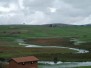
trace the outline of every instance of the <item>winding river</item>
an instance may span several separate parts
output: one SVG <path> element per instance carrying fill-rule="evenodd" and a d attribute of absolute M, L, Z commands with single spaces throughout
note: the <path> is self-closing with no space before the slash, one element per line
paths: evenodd
<path fill-rule="evenodd" d="M 37 62 L 39 63 L 38 67 L 41 68 L 73 68 L 81 66 L 91 66 L 91 62 L 62 62 L 60 61 L 56 63 L 58 64 L 56 64 L 52 61 L 41 61 Z M 74 48 L 67 47 L 55 46 L 47 46 L 33 45 L 29 44 L 19 43 L 19 45 L 24 45 L 26 47 L 31 47 L 35 48 L 33 47 L 38 48 L 67 48 L 72 50 L 76 50 L 78 54 L 79 53 L 88 53 L 90 51 L 87 50 Z"/>
<path fill-rule="evenodd" d="M 34 45 L 29 44 L 19 43 L 19 45 L 24 45 L 26 47 L 31 47 L 35 48 L 33 47 L 38 48 L 67 48 L 72 50 L 76 50 L 78 54 L 79 53 L 88 53 L 90 51 L 87 50 L 74 48 L 67 47 L 55 46 L 46 46 Z"/>

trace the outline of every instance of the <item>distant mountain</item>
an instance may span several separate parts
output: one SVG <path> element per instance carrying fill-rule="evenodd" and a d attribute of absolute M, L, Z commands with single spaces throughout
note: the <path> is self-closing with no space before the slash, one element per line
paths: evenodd
<path fill-rule="evenodd" d="M 91 24 L 85 24 L 83 25 L 75 25 L 78 26 L 91 26 Z"/>
<path fill-rule="evenodd" d="M 54 27 L 59 27 L 70 26 L 75 26 L 77 25 L 65 24 L 58 23 L 54 23 L 52 24 L 45 24 L 41 26 L 45 26 Z"/>
<path fill-rule="evenodd" d="M 91 26 L 91 24 L 86 24 L 86 26 Z"/>

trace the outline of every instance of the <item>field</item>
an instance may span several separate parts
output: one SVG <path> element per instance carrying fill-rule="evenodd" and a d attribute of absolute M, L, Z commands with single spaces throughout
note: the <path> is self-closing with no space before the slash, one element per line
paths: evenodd
<path fill-rule="evenodd" d="M 0 27 L 0 59 L 9 59 L 13 57 L 17 57 L 24 56 L 34 55 L 38 57 L 41 60 L 53 60 L 54 57 L 57 56 L 59 60 L 64 61 L 91 61 L 91 30 L 90 32 L 91 28 L 90 26 L 71 26 L 57 27 L 41 26 L 34 26 L 24 25 L 26 26 L 22 25 L 23 26 L 19 25 L 18 26 L 16 25 L 10 25 L 4 26 L 5 25 L 1 26 Z M 25 46 L 20 46 L 17 41 L 17 39 L 20 39 L 24 40 L 24 43 L 31 44 L 35 44 L 45 46 L 60 46 L 71 47 L 76 48 L 89 50 L 90 52 L 85 54 L 84 52 L 84 54 L 74 53 L 77 51 L 67 49 L 65 48 L 66 49 L 60 48 L 25 48 Z M 72 42 L 69 40 L 73 38 L 75 38 L 82 41 L 84 41 L 87 43 L 83 43 L 79 45 L 74 45 L 73 42 Z"/>
<path fill-rule="evenodd" d="M 91 39 L 91 34 L 90 36 L 91 32 L 90 29 L 91 31 L 91 27 L 89 26 L 69 26 L 65 27 L 67 26 L 63 27 L 55 27 L 41 26 L 27 26 L 29 25 L 25 26 L 15 26 L 11 25 L 13 26 L 0 26 L 0 37 L 6 37 L 21 38 L 38 38 L 43 37 L 41 38 L 45 37 L 43 38 L 47 37 L 46 38 L 56 37 L 60 38 L 65 37 L 76 37 L 80 39 L 81 40 L 90 41 Z"/>

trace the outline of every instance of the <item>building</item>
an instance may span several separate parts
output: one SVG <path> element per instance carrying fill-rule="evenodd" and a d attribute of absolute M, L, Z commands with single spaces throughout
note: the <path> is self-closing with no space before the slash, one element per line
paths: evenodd
<path fill-rule="evenodd" d="M 38 59 L 34 56 L 27 56 L 29 57 L 24 57 L 16 58 L 12 58 L 9 63 L 9 68 L 38 68 L 38 67 L 37 63 L 39 59 Z"/>

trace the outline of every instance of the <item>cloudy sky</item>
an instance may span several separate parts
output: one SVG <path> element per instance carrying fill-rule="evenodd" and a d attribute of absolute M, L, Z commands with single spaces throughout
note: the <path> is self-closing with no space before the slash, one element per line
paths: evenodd
<path fill-rule="evenodd" d="M 0 24 L 25 24 L 23 23 L 33 25 L 37 24 L 42 25 L 40 24 L 56 23 L 72 24 L 78 25 L 85 24 L 91 24 L 91 0 L 0 0 Z"/>

